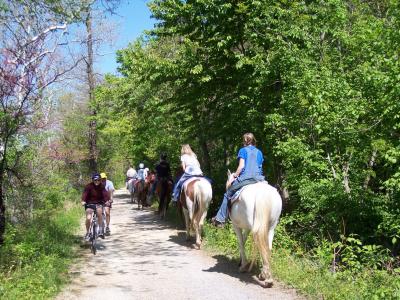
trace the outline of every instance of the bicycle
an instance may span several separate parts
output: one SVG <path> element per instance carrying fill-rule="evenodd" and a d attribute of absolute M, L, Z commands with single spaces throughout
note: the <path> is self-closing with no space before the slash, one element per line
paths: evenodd
<path fill-rule="evenodd" d="M 97 209 L 98 205 L 89 205 L 87 206 L 93 209 L 93 212 L 90 224 L 89 231 L 89 241 L 91 244 L 91 251 L 95 256 L 97 251 L 96 244 L 96 240 L 98 236 L 98 227 Z M 103 210 L 104 212 L 104 207 Z"/>

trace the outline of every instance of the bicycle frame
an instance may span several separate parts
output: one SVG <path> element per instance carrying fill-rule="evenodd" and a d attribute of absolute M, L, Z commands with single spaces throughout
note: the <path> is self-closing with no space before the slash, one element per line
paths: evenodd
<path fill-rule="evenodd" d="M 96 205 L 96 207 L 93 211 L 93 212 L 90 224 L 89 230 L 91 246 L 91 250 L 94 255 L 96 254 L 97 250 L 96 245 L 96 241 L 98 234 L 98 226 L 97 209 L 99 205 Z M 104 207 L 102 206 L 101 206 L 103 210 L 104 213 Z"/>

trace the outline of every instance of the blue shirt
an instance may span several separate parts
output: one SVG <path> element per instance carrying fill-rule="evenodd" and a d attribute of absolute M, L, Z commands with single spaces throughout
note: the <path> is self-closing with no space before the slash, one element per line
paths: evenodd
<path fill-rule="evenodd" d="M 242 175 L 245 171 L 246 167 L 248 164 L 248 160 L 246 148 L 248 148 L 252 150 L 255 149 L 257 150 L 256 163 L 258 167 L 259 175 L 261 175 L 263 174 L 262 167 L 263 161 L 264 161 L 262 152 L 259 149 L 252 145 L 250 145 L 245 147 L 244 147 L 239 150 L 238 156 L 239 160 L 240 158 L 244 159 L 245 165 L 244 163 L 244 167 L 242 170 L 240 175 Z"/>

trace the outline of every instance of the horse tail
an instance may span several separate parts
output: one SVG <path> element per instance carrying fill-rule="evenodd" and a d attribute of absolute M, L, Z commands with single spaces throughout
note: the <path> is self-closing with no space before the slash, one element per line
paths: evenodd
<path fill-rule="evenodd" d="M 255 248 L 258 249 L 264 263 L 269 263 L 270 253 L 271 249 L 269 247 L 269 233 L 271 210 L 271 202 L 268 193 L 261 191 L 255 194 L 254 216 L 252 233 L 253 233 L 253 250 L 253 264 L 255 260 L 256 254 Z"/>
<path fill-rule="evenodd" d="M 196 220 L 197 223 L 199 223 L 204 212 L 207 208 L 210 201 L 211 201 L 212 195 L 211 185 L 206 181 L 205 181 L 201 179 L 198 181 L 194 183 L 193 190 L 194 197 L 193 202 L 193 217 L 191 221 L 191 226 L 193 226 L 193 222 Z"/>

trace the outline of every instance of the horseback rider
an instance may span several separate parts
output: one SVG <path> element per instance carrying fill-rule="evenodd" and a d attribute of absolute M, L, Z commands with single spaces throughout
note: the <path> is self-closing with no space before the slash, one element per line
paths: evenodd
<path fill-rule="evenodd" d="M 181 150 L 181 165 L 184 172 L 180 179 L 175 185 L 173 192 L 173 202 L 177 202 L 179 199 L 181 188 L 184 182 L 188 179 L 194 176 L 203 176 L 203 173 L 200 167 L 200 164 L 198 160 L 196 155 L 188 144 L 183 144 Z"/>
<path fill-rule="evenodd" d="M 160 156 L 160 162 L 155 166 L 156 176 L 155 182 L 153 184 L 151 192 L 152 196 L 155 192 L 158 181 L 162 178 L 166 178 L 171 182 L 173 182 L 171 175 L 171 171 L 169 162 L 167 160 L 167 155 L 164 153 L 163 152 Z"/>
<path fill-rule="evenodd" d="M 113 194 L 115 190 L 114 186 L 112 182 L 113 181 L 108 180 L 107 177 L 106 172 L 105 174 L 104 172 L 100 174 L 102 183 L 104 185 L 105 189 L 109 194 L 109 201 L 105 202 L 104 208 L 105 206 L 106 220 L 106 226 L 105 233 L 106 235 L 110 235 L 110 230 L 109 226 L 110 222 L 110 214 L 112 206 L 113 198 Z"/>
<path fill-rule="evenodd" d="M 140 163 L 139 166 L 139 168 L 137 172 L 137 177 L 138 181 L 143 181 L 145 180 L 147 176 L 147 172 L 144 166 L 144 163 Z"/>
<path fill-rule="evenodd" d="M 167 160 L 167 155 L 163 153 L 163 154 L 160 155 L 160 161 L 155 167 L 157 178 L 167 178 L 171 180 L 172 181 L 171 175 L 171 171 L 169 162 Z"/>
<path fill-rule="evenodd" d="M 126 173 L 126 188 L 128 188 L 128 184 L 130 180 L 136 178 L 137 174 L 137 173 L 133 165 L 130 165 L 130 166 Z"/>
<path fill-rule="evenodd" d="M 238 190 L 247 185 L 250 184 L 265 180 L 262 169 L 262 165 L 264 160 L 262 152 L 257 148 L 255 147 L 256 143 L 256 139 L 252 133 L 245 133 L 243 136 L 243 145 L 245 146 L 240 149 L 237 157 L 239 161 L 239 164 L 236 171 L 233 175 L 235 179 L 224 195 L 223 200 L 216 216 L 212 218 L 212 225 L 219 227 L 223 227 L 227 217 L 228 211 L 228 201 Z"/>

